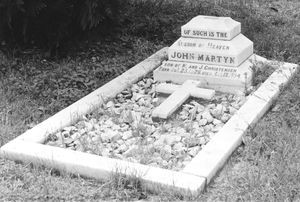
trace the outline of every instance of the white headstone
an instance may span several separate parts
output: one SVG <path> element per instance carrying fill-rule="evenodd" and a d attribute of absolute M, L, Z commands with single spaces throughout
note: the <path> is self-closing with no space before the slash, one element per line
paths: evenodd
<path fill-rule="evenodd" d="M 214 89 L 218 91 L 241 94 L 246 92 L 252 84 L 253 73 L 251 60 L 253 56 L 253 42 L 241 34 L 241 24 L 238 22 L 228 17 L 198 16 L 191 20 L 185 25 L 182 26 L 182 36 L 168 49 L 168 57 L 169 61 L 163 63 L 161 67 L 154 71 L 154 79 L 160 81 L 169 81 L 180 84 L 187 80 L 196 80 L 201 81 L 201 87 Z"/>
<path fill-rule="evenodd" d="M 195 17 L 186 24 L 181 27 L 181 35 L 184 37 L 189 37 L 204 38 L 209 39 L 226 40 L 230 40 L 233 38 L 241 32 L 241 24 L 238 22 L 228 17 L 222 17 L 206 16 L 200 15 L 196 17 Z"/>

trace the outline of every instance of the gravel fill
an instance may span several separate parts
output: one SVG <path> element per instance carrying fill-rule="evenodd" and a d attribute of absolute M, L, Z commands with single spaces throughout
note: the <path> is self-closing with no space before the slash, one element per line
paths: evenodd
<path fill-rule="evenodd" d="M 196 99 L 191 98 L 187 101 L 169 118 L 158 122 L 154 122 L 151 117 L 152 110 L 160 104 L 168 95 L 156 94 L 155 89 L 157 83 L 153 80 L 152 76 L 147 76 L 138 82 L 116 96 L 116 98 L 109 101 L 96 111 L 83 117 L 80 121 L 73 125 L 66 127 L 57 133 L 50 135 L 46 144 L 50 145 L 89 153 L 111 158 L 115 158 L 168 169 L 177 170 L 181 170 L 201 149 L 222 127 L 241 106 L 245 101 L 247 97 L 229 94 L 217 93 L 212 100 Z"/>

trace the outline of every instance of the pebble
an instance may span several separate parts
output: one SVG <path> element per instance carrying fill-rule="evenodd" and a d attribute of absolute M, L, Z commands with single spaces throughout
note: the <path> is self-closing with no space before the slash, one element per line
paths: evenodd
<path fill-rule="evenodd" d="M 208 124 L 209 123 L 213 122 L 214 118 L 213 117 L 210 113 L 209 111 L 204 111 L 202 114 L 202 118 L 207 120 Z"/>
<path fill-rule="evenodd" d="M 160 122 L 152 122 L 151 115 L 152 110 L 162 102 L 166 98 L 158 97 L 155 91 L 156 82 L 151 78 L 143 78 L 143 79 L 117 95 L 115 99 L 108 101 L 102 108 L 98 110 L 101 116 L 85 116 L 77 123 L 71 126 L 66 127 L 54 135 L 52 139 L 46 144 L 50 145 L 90 153 L 112 158 L 125 159 L 132 162 L 140 162 L 155 166 L 176 170 L 182 169 L 201 149 L 224 125 L 246 100 L 246 99 L 240 96 L 221 94 L 214 97 L 213 102 L 214 103 L 195 99 L 185 103 L 170 119 Z"/>
<path fill-rule="evenodd" d="M 186 134 L 186 130 L 183 128 L 179 128 L 181 127 L 177 128 L 179 127 L 176 128 L 176 133 L 183 136 L 184 135 Z"/>
<path fill-rule="evenodd" d="M 71 138 L 75 140 L 80 138 L 81 136 L 81 134 L 77 132 L 75 132 L 75 133 L 71 135 Z"/>
<path fill-rule="evenodd" d="M 216 126 L 222 124 L 222 121 L 218 119 L 214 119 L 213 122 L 214 125 Z"/>
<path fill-rule="evenodd" d="M 224 113 L 221 118 L 221 120 L 224 124 L 225 123 L 231 118 L 231 115 L 226 113 Z"/>
<path fill-rule="evenodd" d="M 199 104 L 195 107 L 197 107 L 197 112 L 200 113 L 204 111 L 205 109 L 205 107 L 203 105 Z"/>
<path fill-rule="evenodd" d="M 200 146 L 195 146 L 188 149 L 188 154 L 193 157 L 196 156 L 196 155 L 201 148 Z"/>
<path fill-rule="evenodd" d="M 91 138 L 92 143 L 93 142 L 95 142 L 99 141 L 99 138 L 101 137 L 97 136 L 95 136 Z"/>
<path fill-rule="evenodd" d="M 101 153 L 101 155 L 105 157 L 109 157 L 110 155 L 110 150 L 106 148 L 104 148 Z"/>
<path fill-rule="evenodd" d="M 105 126 L 108 128 L 113 127 L 111 126 L 115 125 L 111 118 L 105 121 Z"/>
<path fill-rule="evenodd" d="M 207 141 L 206 142 L 206 138 L 202 136 L 202 137 L 199 138 L 199 145 L 205 145 Z"/>
<path fill-rule="evenodd" d="M 110 130 L 106 130 L 103 134 L 102 132 L 100 136 L 102 141 L 105 142 L 109 142 L 112 138 L 113 136 L 117 134 L 116 131 Z"/>
<path fill-rule="evenodd" d="M 106 105 L 107 108 L 111 108 L 114 107 L 114 102 L 113 101 L 109 101 Z"/>
<path fill-rule="evenodd" d="M 169 145 L 165 145 L 163 149 L 164 149 L 165 152 L 171 154 L 172 152 L 172 147 Z"/>
<path fill-rule="evenodd" d="M 211 112 L 212 116 L 218 119 L 221 118 L 225 110 L 225 107 L 221 104 L 219 104 L 215 107 L 217 108 L 212 109 Z"/>
<path fill-rule="evenodd" d="M 137 138 L 131 138 L 127 140 L 126 140 L 125 144 L 128 145 L 132 145 L 136 143 L 137 142 Z"/>
<path fill-rule="evenodd" d="M 115 142 L 119 145 L 122 145 L 126 143 L 121 139 L 120 139 Z"/>
<path fill-rule="evenodd" d="M 173 148 L 175 151 L 176 152 L 181 152 L 185 150 L 185 148 L 182 142 L 180 142 L 176 143 L 173 147 Z"/>
<path fill-rule="evenodd" d="M 126 131 L 122 133 L 122 138 L 123 140 L 127 140 L 131 138 L 132 136 L 133 138 L 133 134 L 131 130 L 130 131 Z"/>
<path fill-rule="evenodd" d="M 237 111 L 237 109 L 231 106 L 228 107 L 230 115 L 234 115 Z"/>
<path fill-rule="evenodd" d="M 139 90 L 139 88 L 137 84 L 133 84 L 131 88 L 131 91 L 134 92 L 138 92 Z"/>
<path fill-rule="evenodd" d="M 214 124 L 207 124 L 209 125 L 205 125 L 204 128 L 205 131 L 208 132 L 212 130 L 214 126 L 212 125 Z"/>
<path fill-rule="evenodd" d="M 164 167 L 168 167 L 169 163 L 165 160 L 164 159 L 161 163 L 162 166 Z"/>
<path fill-rule="evenodd" d="M 153 104 L 155 105 L 159 102 L 159 98 L 153 98 L 152 101 Z"/>
<path fill-rule="evenodd" d="M 198 123 L 200 126 L 205 126 L 208 122 L 208 120 L 204 118 L 202 119 L 200 119 Z"/>
<path fill-rule="evenodd" d="M 122 153 L 126 151 L 128 148 L 125 144 L 121 144 L 123 145 L 119 145 L 121 146 L 117 149 L 118 153 Z"/>

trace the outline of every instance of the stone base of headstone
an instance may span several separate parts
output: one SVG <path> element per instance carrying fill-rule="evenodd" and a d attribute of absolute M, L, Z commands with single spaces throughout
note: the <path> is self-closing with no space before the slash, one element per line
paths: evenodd
<path fill-rule="evenodd" d="M 182 62 L 172 61 L 166 61 L 158 68 L 153 72 L 154 80 L 162 82 L 171 81 L 176 84 L 183 84 L 187 79 L 193 80 L 197 80 L 201 81 L 201 85 L 198 87 L 213 89 L 217 91 L 228 93 L 241 94 L 245 94 L 251 86 L 253 77 L 253 72 L 252 67 L 253 65 L 250 61 L 252 60 L 253 56 L 247 60 L 237 67 L 230 67 L 218 65 L 213 65 L 193 63 Z"/>

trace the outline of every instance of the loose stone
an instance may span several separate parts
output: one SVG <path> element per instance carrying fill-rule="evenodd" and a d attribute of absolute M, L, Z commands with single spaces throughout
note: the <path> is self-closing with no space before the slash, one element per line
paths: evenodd
<path fill-rule="evenodd" d="M 173 149 L 177 152 L 181 152 L 185 150 L 183 143 L 179 142 L 177 143 L 173 146 Z"/>
<path fill-rule="evenodd" d="M 114 102 L 112 101 L 108 101 L 110 102 L 107 102 L 106 106 L 107 108 L 111 108 L 114 107 Z"/>
<path fill-rule="evenodd" d="M 201 119 L 200 121 L 199 119 L 199 124 L 200 126 L 204 126 L 208 123 L 207 119 Z"/>
<path fill-rule="evenodd" d="M 229 111 L 230 115 L 234 115 L 236 113 L 237 109 L 233 107 L 229 106 L 228 109 L 229 107 Z"/>
<path fill-rule="evenodd" d="M 159 98 L 155 90 L 155 84 L 151 78 L 145 78 L 143 81 L 118 94 L 115 99 L 108 102 L 102 108 L 96 111 L 102 116 L 97 116 L 89 119 L 85 117 L 80 121 L 72 126 L 67 127 L 55 134 L 51 140 L 46 144 L 100 155 L 105 157 L 122 159 L 134 162 L 139 162 L 150 165 L 176 170 L 182 169 L 201 149 L 223 126 L 226 121 L 237 111 L 242 99 L 236 96 L 219 95 L 214 98 L 212 103 L 194 99 L 185 103 L 179 112 L 164 122 L 153 122 L 151 118 L 151 112 L 153 108 L 162 102 L 165 98 Z"/>
<path fill-rule="evenodd" d="M 221 120 L 224 124 L 225 123 L 231 118 L 230 114 L 224 113 L 221 118 Z"/>
<path fill-rule="evenodd" d="M 126 131 L 122 133 L 122 139 L 125 140 L 126 140 L 132 137 L 133 135 L 131 129 L 130 131 Z"/>
<path fill-rule="evenodd" d="M 172 153 L 172 147 L 169 145 L 165 145 L 164 147 L 164 151 L 170 154 Z"/>
<path fill-rule="evenodd" d="M 209 111 L 204 111 L 202 114 L 202 118 L 207 120 L 209 124 L 210 123 L 213 121 L 213 118 Z"/>
<path fill-rule="evenodd" d="M 196 147 L 192 147 L 188 149 L 188 151 L 189 155 L 193 157 L 196 156 L 196 155 L 200 149 L 200 146 L 194 146 Z"/>
<path fill-rule="evenodd" d="M 214 125 L 218 125 L 222 124 L 222 121 L 218 120 L 219 119 L 214 119 L 213 122 Z"/>
<path fill-rule="evenodd" d="M 126 151 L 128 148 L 125 144 L 121 144 L 123 145 L 119 145 L 121 146 L 117 149 L 118 153 L 122 153 Z"/>
<path fill-rule="evenodd" d="M 101 155 L 105 157 L 109 157 L 110 156 L 110 152 L 109 149 L 105 148 L 104 148 L 101 153 Z"/>

